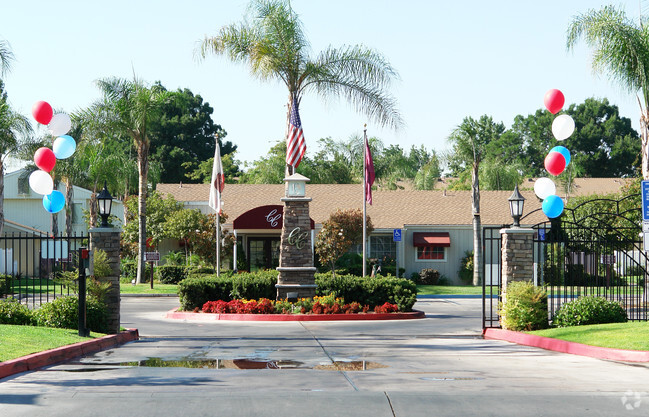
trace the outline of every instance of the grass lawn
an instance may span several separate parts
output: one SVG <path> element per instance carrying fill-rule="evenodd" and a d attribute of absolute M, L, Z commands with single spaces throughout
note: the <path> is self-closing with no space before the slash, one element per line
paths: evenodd
<path fill-rule="evenodd" d="M 162 284 L 154 282 L 154 287 L 152 290 L 150 287 L 150 283 L 146 283 L 135 285 L 128 283 L 120 283 L 120 293 L 123 294 L 177 294 L 178 289 L 178 285 L 174 284 Z"/>
<path fill-rule="evenodd" d="M 617 323 L 593 325 L 579 326 L 533 331 L 528 333 L 536 335 L 548 337 L 595 346 L 623 349 L 649 351 L 649 322 L 629 322 L 625 323 Z"/>
<path fill-rule="evenodd" d="M 482 295 L 482 286 L 450 286 L 428 285 L 418 285 L 418 295 Z"/>
<path fill-rule="evenodd" d="M 51 349 L 71 344 L 104 336 L 103 334 L 92 332 L 90 337 L 86 338 L 78 336 L 78 330 L 14 325 L 0 325 L 0 362 Z"/>

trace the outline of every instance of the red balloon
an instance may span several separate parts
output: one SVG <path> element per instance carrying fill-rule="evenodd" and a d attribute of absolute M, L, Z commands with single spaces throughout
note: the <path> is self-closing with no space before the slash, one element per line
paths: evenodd
<path fill-rule="evenodd" d="M 54 167 L 56 163 L 56 158 L 54 152 L 50 149 L 45 147 L 41 147 L 35 152 L 34 157 L 34 161 L 38 168 L 42 169 L 43 171 L 50 172 Z"/>
<path fill-rule="evenodd" d="M 566 161 L 564 156 L 559 152 L 554 151 L 549 153 L 546 157 L 544 162 L 545 168 L 551 175 L 557 176 L 561 174 L 564 170 L 566 166 Z"/>
<path fill-rule="evenodd" d="M 556 89 L 550 89 L 545 95 L 544 99 L 544 103 L 547 109 L 553 114 L 555 114 L 561 110 L 565 102 L 565 99 L 563 94 L 560 90 Z"/>
<path fill-rule="evenodd" d="M 39 101 L 33 104 L 32 110 L 32 114 L 34 118 L 38 123 L 46 125 L 49 124 L 53 116 L 53 110 L 51 106 L 47 102 L 43 101 Z"/>

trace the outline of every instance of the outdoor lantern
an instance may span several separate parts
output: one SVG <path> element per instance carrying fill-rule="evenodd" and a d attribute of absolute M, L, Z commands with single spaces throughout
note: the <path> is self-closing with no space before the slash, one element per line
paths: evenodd
<path fill-rule="evenodd" d="M 307 181 L 310 181 L 309 178 L 296 173 L 284 179 L 286 183 L 286 197 L 305 197 L 305 185 Z"/>
<path fill-rule="evenodd" d="M 510 205 L 510 209 L 511 215 L 514 221 L 513 224 L 514 227 L 519 227 L 520 225 L 519 221 L 522 216 L 525 198 L 521 194 L 518 189 L 518 185 L 516 185 L 513 193 L 508 200 Z"/>
<path fill-rule="evenodd" d="M 100 227 L 109 227 L 108 221 L 108 217 L 110 216 L 112 205 L 112 200 L 113 198 L 107 190 L 106 181 L 104 187 L 99 194 L 97 198 L 99 213 L 102 219 Z"/>

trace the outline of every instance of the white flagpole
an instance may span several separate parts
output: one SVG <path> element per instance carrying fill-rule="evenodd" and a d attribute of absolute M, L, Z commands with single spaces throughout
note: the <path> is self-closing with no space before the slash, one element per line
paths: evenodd
<path fill-rule="evenodd" d="M 366 226 L 366 192 L 367 194 L 366 185 L 366 162 L 367 158 L 366 151 L 366 143 L 367 138 L 366 133 L 366 123 L 364 126 L 364 132 L 363 153 L 363 214 L 362 251 L 362 258 L 363 262 L 362 271 L 362 276 L 365 277 L 366 275 L 366 256 L 367 252 L 366 243 L 367 239 L 366 234 L 367 233 Z"/>
<path fill-rule="evenodd" d="M 217 212 L 216 221 L 216 277 L 220 276 L 220 222 L 220 216 L 219 212 Z M 218 142 L 217 145 L 218 147 Z"/>

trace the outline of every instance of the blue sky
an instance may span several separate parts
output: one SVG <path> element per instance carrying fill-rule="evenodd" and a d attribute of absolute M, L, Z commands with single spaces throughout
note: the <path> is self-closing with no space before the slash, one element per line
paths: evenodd
<path fill-rule="evenodd" d="M 362 44 L 382 52 L 401 75 L 392 90 L 407 125 L 397 132 L 377 127 L 343 101 L 324 102 L 318 95 L 305 96 L 300 109 L 308 152 L 317 149 L 317 139 L 329 136 L 339 141 L 362 132 L 363 123 L 368 123 L 368 134 L 408 149 L 414 144 L 441 152 L 448 148 L 447 136 L 466 117 L 487 114 L 509 127 L 517 114 L 531 114 L 543 106 L 543 96 L 550 87 L 562 90 L 568 103 L 580 103 L 588 97 L 607 97 L 637 129 L 639 112 L 636 97 L 591 71 L 589 51 L 581 44 L 573 53 L 565 50 L 565 32 L 574 15 L 608 2 L 577 0 L 462 2 L 403 0 L 344 1 L 340 0 L 292 0 L 291 4 L 301 17 L 315 53 L 332 46 Z M 86 106 L 100 96 L 93 80 L 113 76 L 132 78 L 133 72 L 149 83 L 159 80 L 167 89 L 188 88 L 214 107 L 213 119 L 229 133 L 226 139 L 238 145 L 237 159 L 248 162 L 260 158 L 285 132 L 287 88 L 277 83 L 263 83 L 251 77 L 247 68 L 214 55 L 199 63 L 194 57 L 194 50 L 203 36 L 215 34 L 221 26 L 242 20 L 248 2 L 240 0 L 132 1 L 95 2 L 34 0 L 3 5 L 0 38 L 8 40 L 17 59 L 4 83 L 14 108 L 30 116 L 32 103 L 43 99 L 60 111 L 70 112 Z M 638 17 L 639 1 L 618 2 L 630 16 Z"/>

